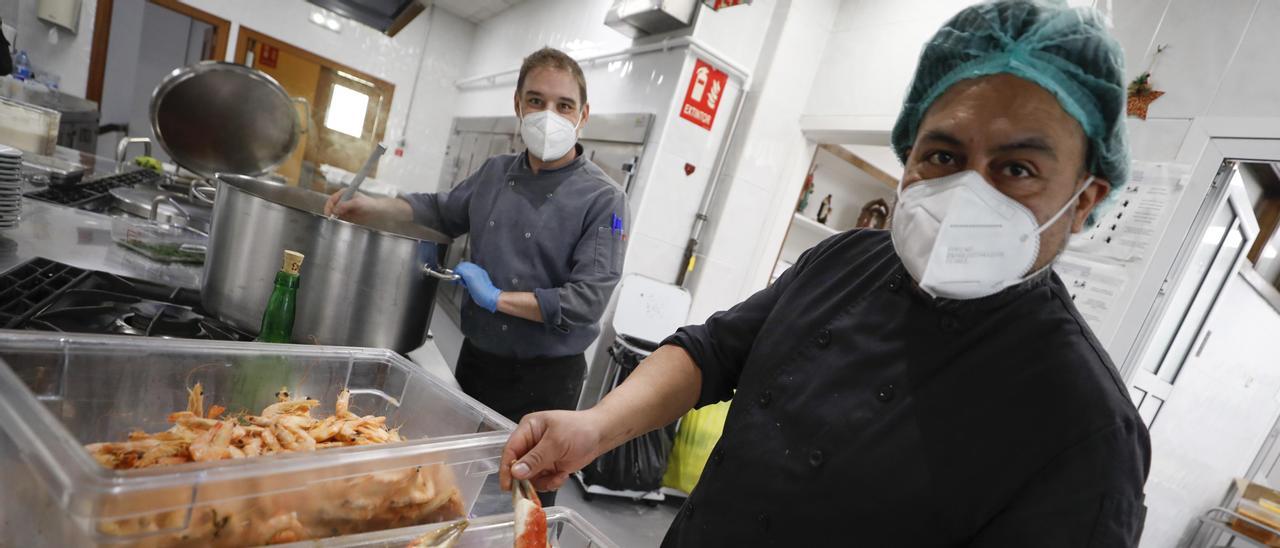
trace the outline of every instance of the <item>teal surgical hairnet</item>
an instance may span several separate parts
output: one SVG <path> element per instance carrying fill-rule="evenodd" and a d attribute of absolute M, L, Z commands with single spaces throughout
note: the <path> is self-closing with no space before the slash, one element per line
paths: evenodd
<path fill-rule="evenodd" d="M 1088 171 L 1113 185 L 1107 201 L 1118 195 L 1128 178 L 1129 155 L 1124 121 L 1126 96 L 1122 52 L 1118 43 L 1107 33 L 1102 16 L 1092 8 L 1067 8 L 1062 1 L 1030 0 L 999 0 L 968 7 L 949 20 L 925 45 L 904 105 L 892 131 L 892 145 L 900 160 L 905 162 L 922 120 L 930 105 L 956 82 L 989 75 L 1007 73 L 1031 81 L 1053 94 L 1067 113 L 1078 121 L 1089 141 Z"/>

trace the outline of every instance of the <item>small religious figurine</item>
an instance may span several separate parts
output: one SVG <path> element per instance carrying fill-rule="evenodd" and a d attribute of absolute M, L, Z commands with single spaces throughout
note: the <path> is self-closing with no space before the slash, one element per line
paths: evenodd
<path fill-rule="evenodd" d="M 817 222 L 825 225 L 831 213 L 832 209 L 831 203 L 832 199 L 832 195 L 828 194 L 821 203 L 817 215 Z"/>
<path fill-rule="evenodd" d="M 796 211 L 802 214 L 805 212 L 809 203 L 809 198 L 814 191 L 814 173 L 818 167 L 816 162 L 810 169 L 804 181 L 801 197 L 798 203 Z"/>
<path fill-rule="evenodd" d="M 856 225 L 857 228 L 865 228 L 882 229 L 886 227 L 889 214 L 889 209 L 887 203 L 882 199 L 875 199 L 864 205 L 859 215 Z"/>

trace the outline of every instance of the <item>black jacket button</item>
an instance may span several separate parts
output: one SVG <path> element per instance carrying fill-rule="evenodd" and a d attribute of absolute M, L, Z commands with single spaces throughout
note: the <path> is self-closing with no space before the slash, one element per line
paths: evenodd
<path fill-rule="evenodd" d="M 890 291 L 897 291 L 901 288 L 902 284 L 902 277 L 901 273 L 892 275 L 887 286 Z"/>
<path fill-rule="evenodd" d="M 758 521 L 760 528 L 764 531 L 768 531 L 770 526 L 770 517 L 766 514 L 763 513 L 758 516 Z"/>
<path fill-rule="evenodd" d="M 824 347 L 828 346 L 831 340 L 831 335 L 830 331 L 826 329 L 823 329 L 818 332 L 816 339 L 816 342 L 819 347 Z"/>
<path fill-rule="evenodd" d="M 760 394 L 758 399 L 758 403 L 761 408 L 768 408 L 771 403 L 772 397 L 771 391 L 765 390 Z"/>
<path fill-rule="evenodd" d="M 889 402 L 894 398 L 895 392 L 895 387 L 891 384 L 885 384 L 878 388 L 876 394 L 876 398 L 881 402 Z"/>
<path fill-rule="evenodd" d="M 819 450 L 813 450 L 809 456 L 809 463 L 814 467 L 820 467 L 824 461 L 824 454 Z"/>

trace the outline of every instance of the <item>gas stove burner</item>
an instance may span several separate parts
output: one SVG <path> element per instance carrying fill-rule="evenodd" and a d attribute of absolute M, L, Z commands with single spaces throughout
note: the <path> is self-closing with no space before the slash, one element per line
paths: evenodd
<path fill-rule="evenodd" d="M 197 292 L 95 271 L 87 271 L 38 257 L 0 274 L 0 328 L 48 331 L 239 341 L 252 341 L 253 336 L 204 313 Z"/>
<path fill-rule="evenodd" d="M 127 334 L 184 338 L 197 338 L 201 333 L 201 316 L 184 307 L 154 302 L 138 302 L 129 306 L 129 312 L 116 320 L 116 325 Z"/>

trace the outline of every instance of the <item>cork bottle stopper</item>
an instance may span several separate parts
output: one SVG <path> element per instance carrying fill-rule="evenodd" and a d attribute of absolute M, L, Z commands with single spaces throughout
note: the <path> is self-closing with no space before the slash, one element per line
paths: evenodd
<path fill-rule="evenodd" d="M 282 271 L 283 272 L 295 275 L 299 275 L 301 265 L 304 259 L 304 255 L 295 251 L 289 250 L 285 250 L 283 254 Z"/>

